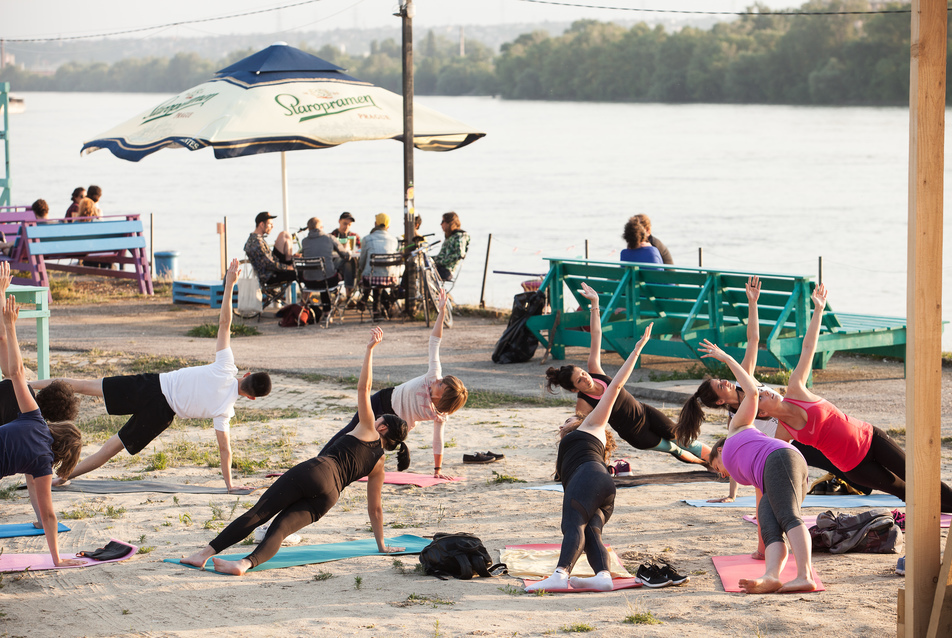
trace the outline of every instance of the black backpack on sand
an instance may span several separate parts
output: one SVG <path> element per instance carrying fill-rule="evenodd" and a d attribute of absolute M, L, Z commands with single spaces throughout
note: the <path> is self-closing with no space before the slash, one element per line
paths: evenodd
<path fill-rule="evenodd" d="M 465 580 L 473 579 L 474 573 L 484 577 L 493 577 L 492 571 L 506 568 L 504 564 L 493 565 L 490 555 L 480 539 L 469 533 L 458 533 L 452 534 L 438 533 L 433 536 L 433 541 L 420 552 L 419 559 L 426 573 L 447 580 L 449 576 Z"/>

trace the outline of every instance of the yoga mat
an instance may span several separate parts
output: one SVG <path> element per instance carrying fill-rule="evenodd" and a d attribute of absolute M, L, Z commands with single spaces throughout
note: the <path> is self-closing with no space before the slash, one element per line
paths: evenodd
<path fill-rule="evenodd" d="M 723 479 L 716 473 L 705 471 L 687 471 L 683 472 L 670 472 L 647 474 L 631 476 L 614 476 L 615 487 L 634 487 L 646 485 L 668 485 L 686 483 L 709 482 L 729 482 L 729 479 Z"/>
<path fill-rule="evenodd" d="M 801 508 L 814 507 L 829 509 L 854 508 L 890 508 L 905 507 L 904 502 L 892 495 L 885 494 L 861 495 L 807 495 L 802 503 Z M 689 505 L 697 507 L 755 508 L 755 496 L 738 497 L 733 503 L 710 503 L 705 500 L 683 500 Z"/>
<path fill-rule="evenodd" d="M 427 487 L 442 483 L 465 480 L 464 477 L 435 478 L 430 475 L 418 474 L 407 472 L 385 472 L 384 484 L 407 485 L 414 485 L 420 487 Z M 367 481 L 366 477 L 358 479 L 363 482 Z"/>
<path fill-rule="evenodd" d="M 560 484 L 545 484 L 545 485 L 526 487 L 521 489 L 531 490 L 548 491 L 552 491 L 562 493 L 563 491 L 563 486 Z"/>
<path fill-rule="evenodd" d="M 13 554 L 3 553 L 0 557 L 0 572 L 19 572 L 27 569 L 34 571 L 60 569 L 69 569 L 122 561 L 129 559 L 139 550 L 137 546 L 115 539 L 110 539 L 129 546 L 130 550 L 124 557 L 106 561 L 97 561 L 93 559 L 67 554 L 60 554 L 61 559 L 77 559 L 83 561 L 84 565 L 61 567 L 54 566 L 49 552 L 42 554 Z"/>
<path fill-rule="evenodd" d="M 952 523 L 952 514 L 940 514 L 940 528 L 946 529 L 950 527 L 950 523 Z M 816 524 L 817 516 L 804 516 L 803 521 L 808 528 Z M 756 515 L 744 515 L 742 519 L 755 525 L 757 521 Z"/>
<path fill-rule="evenodd" d="M 44 534 L 44 530 L 35 528 L 32 523 L 25 523 L 23 524 L 14 524 L 0 525 L 0 538 L 24 537 L 29 536 L 39 536 Z M 61 533 L 70 531 L 70 529 L 61 523 L 58 523 L 58 532 Z"/>
<path fill-rule="evenodd" d="M 613 587 L 612 591 L 623 589 L 641 587 L 642 583 L 635 578 L 612 578 Z M 593 592 L 607 593 L 600 590 L 588 588 L 574 588 L 568 587 L 561 589 L 544 589 L 548 593 L 570 593 Z M 524 579 L 524 587 L 537 582 L 542 579 Z"/>
<path fill-rule="evenodd" d="M 500 555 L 500 562 L 506 563 L 509 576 L 538 579 L 545 578 L 552 574 L 558 564 L 558 560 L 561 549 L 561 544 L 530 544 L 528 545 L 507 545 Z M 609 557 L 609 570 L 613 578 L 631 578 L 632 576 L 626 569 L 609 544 L 605 544 Z M 590 577 L 596 575 L 583 552 L 571 575 L 579 577 Z"/>
<path fill-rule="evenodd" d="M 383 556 L 394 556 L 419 553 L 432 541 L 413 535 L 402 535 L 395 538 L 384 539 L 387 546 L 401 546 L 406 548 L 404 552 L 385 554 L 378 553 L 376 541 L 372 538 L 331 544 L 302 546 L 287 548 L 282 547 L 272 559 L 249 570 L 250 572 L 322 563 L 350 558 L 374 555 Z M 252 549 L 241 553 L 218 555 L 227 560 L 238 560 L 248 555 Z M 181 564 L 185 567 L 199 569 L 189 565 L 183 565 L 179 559 L 165 559 L 164 562 Z M 214 572 L 210 558 L 206 563 L 206 571 Z"/>
<path fill-rule="evenodd" d="M 177 494 L 207 494 L 246 495 L 264 487 L 257 487 L 244 490 L 236 490 L 229 493 L 224 487 L 217 487 L 186 484 L 176 484 L 148 481 L 89 480 L 73 479 L 68 486 L 54 486 L 52 491 L 79 492 L 93 494 L 112 494 L 150 492 Z"/>
<path fill-rule="evenodd" d="M 752 579 L 760 577 L 764 574 L 765 562 L 751 558 L 749 554 L 733 556 L 719 556 L 711 557 L 726 592 L 743 592 L 739 585 L 740 578 Z M 796 578 L 796 564 L 792 553 L 788 558 L 780 577 L 781 582 L 787 582 Z M 819 578 L 814 567 L 812 571 L 814 580 L 817 586 L 816 591 L 825 591 L 825 588 Z M 810 592 L 789 592 L 793 593 L 812 593 Z"/>

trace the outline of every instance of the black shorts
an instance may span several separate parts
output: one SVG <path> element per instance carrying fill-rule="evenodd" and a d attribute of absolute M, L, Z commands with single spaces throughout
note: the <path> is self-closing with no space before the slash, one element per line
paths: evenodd
<path fill-rule="evenodd" d="M 151 373 L 129 376 L 105 377 L 102 382 L 103 396 L 108 415 L 132 415 L 117 434 L 129 454 L 134 455 L 138 453 L 163 432 L 173 421 L 175 414 L 162 393 L 158 374 Z"/>

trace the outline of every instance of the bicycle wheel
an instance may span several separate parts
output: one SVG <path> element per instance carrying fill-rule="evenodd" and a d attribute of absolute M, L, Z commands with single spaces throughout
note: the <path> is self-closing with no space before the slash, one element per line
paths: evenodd
<path fill-rule="evenodd" d="M 452 328 L 453 324 L 452 301 L 448 298 L 447 300 L 445 313 L 444 316 L 444 328 Z"/>
<path fill-rule="evenodd" d="M 441 286 L 439 282 L 438 275 L 432 270 L 425 270 L 424 273 L 426 301 L 424 306 L 428 308 L 430 304 L 432 304 L 434 320 L 439 314 L 439 293 Z"/>

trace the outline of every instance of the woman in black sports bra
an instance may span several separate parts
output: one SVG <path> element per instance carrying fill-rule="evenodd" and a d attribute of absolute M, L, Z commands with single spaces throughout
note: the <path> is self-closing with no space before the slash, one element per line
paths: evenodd
<path fill-rule="evenodd" d="M 246 538 L 258 526 L 274 517 L 263 540 L 251 554 L 237 561 L 213 558 L 216 571 L 239 576 L 274 556 L 287 536 L 318 520 L 332 508 L 346 485 L 368 476 L 367 492 L 368 508 L 372 528 L 380 553 L 401 552 L 405 548 L 389 547 L 384 544 L 381 492 L 384 479 L 384 451 L 400 447 L 398 469 L 402 471 L 409 466 L 409 454 L 403 441 L 408 431 L 406 422 L 395 415 L 388 414 L 375 419 L 370 403 L 372 380 L 372 349 L 383 340 L 381 328 L 374 327 L 367 347 L 358 385 L 358 406 L 359 422 L 355 429 L 324 450 L 317 456 L 299 464 L 278 478 L 253 507 L 234 521 L 204 548 L 180 562 L 203 568 L 209 558 Z"/>

